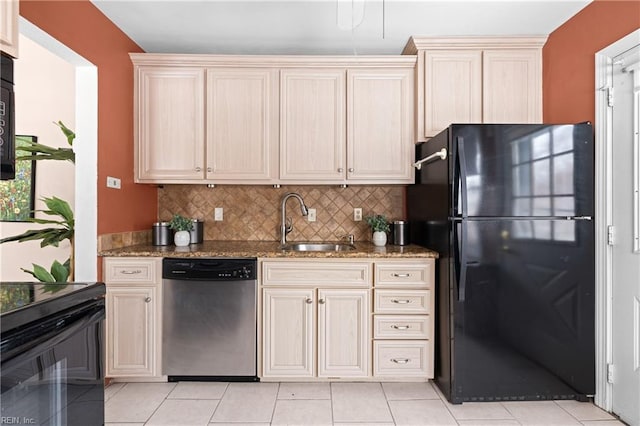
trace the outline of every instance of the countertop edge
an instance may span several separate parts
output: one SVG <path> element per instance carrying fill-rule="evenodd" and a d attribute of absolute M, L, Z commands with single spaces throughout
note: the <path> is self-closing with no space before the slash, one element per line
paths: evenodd
<path fill-rule="evenodd" d="M 345 259 L 354 258 L 438 258 L 440 254 L 430 249 L 415 245 L 398 246 L 390 245 L 379 247 L 367 242 L 355 243 L 355 250 L 335 252 L 298 252 L 280 250 L 278 242 L 206 241 L 201 244 L 196 244 L 185 247 L 141 245 L 128 246 L 116 249 L 98 251 L 98 257 L 244 257 L 267 258 L 330 258 L 334 259 L 341 258 Z"/>

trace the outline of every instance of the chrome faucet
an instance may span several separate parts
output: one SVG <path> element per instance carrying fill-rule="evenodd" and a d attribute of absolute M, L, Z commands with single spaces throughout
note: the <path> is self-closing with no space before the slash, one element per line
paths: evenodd
<path fill-rule="evenodd" d="M 286 235 L 293 230 L 292 222 L 291 218 L 286 218 L 286 203 L 288 199 L 292 197 L 297 198 L 300 204 L 301 208 L 301 212 L 303 216 L 308 216 L 308 210 L 301 196 L 297 193 L 286 193 L 283 197 L 281 203 L 281 246 L 286 245 Z"/>

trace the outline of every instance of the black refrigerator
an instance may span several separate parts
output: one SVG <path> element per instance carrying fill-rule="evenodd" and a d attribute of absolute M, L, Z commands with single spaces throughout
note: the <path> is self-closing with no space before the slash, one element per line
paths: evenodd
<path fill-rule="evenodd" d="M 594 169 L 593 129 L 589 123 L 561 125 L 505 124 L 453 124 L 432 139 L 416 147 L 416 161 L 424 160 L 416 175 L 416 184 L 407 187 L 407 214 L 411 231 L 411 242 L 437 250 L 440 254 L 436 270 L 435 382 L 450 402 L 564 399 L 584 400 L 595 393 Z"/>

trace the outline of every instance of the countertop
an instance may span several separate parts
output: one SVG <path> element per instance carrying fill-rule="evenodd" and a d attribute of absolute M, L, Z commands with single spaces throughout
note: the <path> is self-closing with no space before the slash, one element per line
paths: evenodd
<path fill-rule="evenodd" d="M 280 249 L 280 243 L 276 241 L 205 241 L 201 244 L 193 244 L 186 247 L 143 245 L 129 246 L 117 249 L 100 251 L 98 256 L 111 257 L 243 257 L 276 258 L 438 258 L 438 252 L 416 245 L 399 246 L 388 244 L 383 247 L 377 247 L 369 242 L 355 242 L 355 250 L 332 252 L 305 252 L 285 251 Z"/>

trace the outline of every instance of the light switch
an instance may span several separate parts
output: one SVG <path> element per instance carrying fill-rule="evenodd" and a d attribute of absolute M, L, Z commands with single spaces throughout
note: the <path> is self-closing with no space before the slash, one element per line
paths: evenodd
<path fill-rule="evenodd" d="M 214 220 L 217 221 L 223 221 L 223 208 L 221 207 L 216 207 L 214 213 Z"/>
<path fill-rule="evenodd" d="M 307 218 L 308 222 L 315 222 L 316 220 L 316 209 L 312 208 L 309 208 L 308 210 L 308 214 Z"/>

